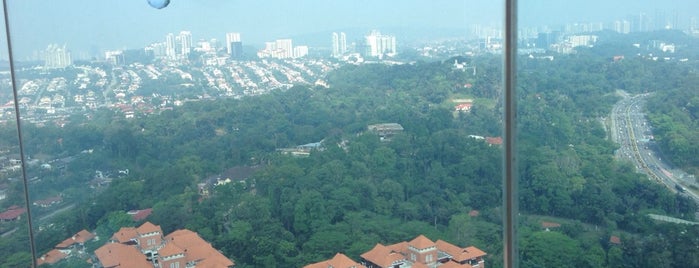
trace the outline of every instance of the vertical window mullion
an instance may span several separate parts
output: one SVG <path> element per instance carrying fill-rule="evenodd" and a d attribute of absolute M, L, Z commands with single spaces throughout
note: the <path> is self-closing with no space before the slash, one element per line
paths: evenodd
<path fill-rule="evenodd" d="M 517 40 L 517 0 L 505 0 L 505 29 L 504 48 L 503 52 L 504 56 L 504 70 L 503 74 L 504 88 L 504 158 L 503 186 L 504 228 L 503 232 L 504 242 L 503 260 L 504 267 L 510 268 L 514 268 L 518 267 L 517 259 L 516 230 L 517 202 L 517 173 L 515 148 L 516 110 L 516 98 L 515 85 L 517 48 L 516 44 Z"/>

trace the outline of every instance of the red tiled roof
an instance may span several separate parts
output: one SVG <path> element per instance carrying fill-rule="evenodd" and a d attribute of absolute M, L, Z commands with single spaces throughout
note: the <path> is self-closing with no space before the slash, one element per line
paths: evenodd
<path fill-rule="evenodd" d="M 621 244 L 621 240 L 620 237 L 616 236 L 611 236 L 609 242 L 613 244 Z"/>
<path fill-rule="evenodd" d="M 561 224 L 553 222 L 547 222 L 545 221 L 541 223 L 541 226 L 544 228 L 553 228 L 560 227 L 561 225 Z"/>
<path fill-rule="evenodd" d="M 435 243 L 423 235 L 422 234 L 420 235 L 409 242 L 409 245 L 417 249 L 424 249 L 435 246 Z"/>
<path fill-rule="evenodd" d="M 197 262 L 197 267 L 224 267 L 233 266 L 234 262 L 229 259 L 219 252 L 203 239 L 195 232 L 186 229 L 182 229 L 171 233 L 165 237 L 166 243 L 175 245 L 185 251 L 186 259 L 187 262 Z M 205 266 L 207 265 L 213 265 L 211 266 Z"/>
<path fill-rule="evenodd" d="M 439 266 L 439 268 L 471 268 L 473 267 L 469 264 L 461 264 L 453 261 L 449 261 L 445 263 L 444 263 Z"/>
<path fill-rule="evenodd" d="M 114 267 L 121 267 L 125 268 L 140 267 L 152 267 L 152 264 L 146 260 L 146 256 L 140 252 L 135 247 L 116 243 L 109 243 L 95 250 L 95 254 L 104 268 Z"/>
<path fill-rule="evenodd" d="M 465 248 L 461 248 L 445 241 L 441 240 L 437 240 L 436 245 L 439 250 L 448 254 L 452 256 L 452 259 L 458 262 L 462 262 L 466 260 L 470 260 L 487 255 L 486 253 L 481 250 L 477 248 L 472 246 Z"/>
<path fill-rule="evenodd" d="M 162 233 L 162 230 L 159 225 L 155 225 L 147 221 L 144 223 L 135 230 L 140 234 L 155 233 L 155 232 L 160 233 Z"/>
<path fill-rule="evenodd" d="M 132 227 L 122 227 L 118 232 L 114 233 L 111 239 L 116 241 L 120 243 L 126 243 L 130 241 L 131 239 L 135 239 L 138 235 L 136 228 Z"/>
<path fill-rule="evenodd" d="M 95 236 L 94 234 L 87 231 L 87 230 L 84 229 L 75 234 L 75 241 L 79 243 L 84 243 L 94 238 Z"/>
<path fill-rule="evenodd" d="M 21 214 L 25 213 L 27 209 L 16 207 L 18 206 L 12 206 L 5 211 L 1 213 L 0 214 L 0 220 L 15 220 L 19 218 Z"/>
<path fill-rule="evenodd" d="M 395 262 L 403 260 L 406 260 L 405 256 L 392 250 L 389 248 L 381 244 L 376 244 L 376 246 L 371 250 L 361 255 L 362 258 L 370 262 L 382 267 L 387 267 L 391 266 Z"/>
<path fill-rule="evenodd" d="M 149 216 L 152 212 L 152 208 L 146 208 L 148 209 L 139 210 L 135 211 L 135 213 L 131 214 L 133 220 L 137 222 L 143 220 Z"/>
<path fill-rule="evenodd" d="M 180 254 L 184 254 L 184 250 L 180 248 L 173 243 L 167 243 L 163 248 L 158 251 L 158 253 L 161 258 Z"/>
<path fill-rule="evenodd" d="M 493 145 L 501 145 L 503 142 L 502 137 L 487 137 L 485 138 L 487 143 Z"/>
<path fill-rule="evenodd" d="M 48 252 L 37 259 L 37 265 L 48 264 L 53 264 L 63 259 L 68 256 L 68 255 L 56 249 L 53 249 Z"/>
<path fill-rule="evenodd" d="M 480 212 L 477 210 L 472 210 L 469 212 L 469 216 L 474 217 L 475 217 L 479 216 Z"/>
<path fill-rule="evenodd" d="M 355 262 L 345 255 L 341 253 L 337 253 L 332 259 L 326 260 L 316 263 L 310 264 L 303 267 L 306 268 L 326 268 L 330 267 L 337 268 L 349 268 L 353 267 L 358 268 L 365 268 L 365 266 Z"/>

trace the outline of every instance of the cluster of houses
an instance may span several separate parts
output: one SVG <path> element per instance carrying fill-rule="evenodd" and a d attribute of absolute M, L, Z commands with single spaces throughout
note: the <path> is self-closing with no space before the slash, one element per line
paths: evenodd
<path fill-rule="evenodd" d="M 234 262 L 223 255 L 195 232 L 185 229 L 178 230 L 165 236 L 160 227 L 149 222 L 145 222 L 138 227 L 123 227 L 112 236 L 106 244 L 95 250 L 93 258 L 89 258 L 86 262 L 94 267 L 103 268 L 133 268 L 160 267 L 164 268 L 209 267 L 234 267 Z M 85 243 L 96 238 L 95 234 L 82 230 L 71 237 L 58 244 L 50 251 L 37 259 L 37 265 L 54 264 L 73 255 L 85 255 Z"/>
<path fill-rule="evenodd" d="M 86 242 L 96 238 L 96 235 L 87 231 L 83 229 L 77 233 L 58 244 L 51 250 L 40 257 L 36 260 L 37 265 L 50 264 L 54 264 L 70 256 L 75 255 L 81 255 L 85 254 L 85 244 Z"/>
<path fill-rule="evenodd" d="M 473 246 L 462 248 L 442 240 L 433 241 L 423 235 L 420 235 L 409 242 L 405 241 L 390 245 L 376 244 L 374 248 L 362 254 L 360 262 L 356 262 L 345 255 L 341 253 L 337 253 L 333 258 L 316 263 L 307 265 L 303 268 L 326 268 L 330 267 L 337 268 L 437 268 L 485 268 L 485 263 L 484 258 L 487 254 L 483 251 Z"/>

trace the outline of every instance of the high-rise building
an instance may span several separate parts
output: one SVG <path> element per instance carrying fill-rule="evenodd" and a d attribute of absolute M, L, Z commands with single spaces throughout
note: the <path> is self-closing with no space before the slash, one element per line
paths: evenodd
<path fill-rule="evenodd" d="M 306 56 L 308 53 L 308 46 L 295 46 L 293 50 L 293 58 L 298 58 Z"/>
<path fill-rule="evenodd" d="M 61 48 L 56 44 L 50 44 L 44 52 L 45 68 L 50 69 L 60 68 L 64 68 L 72 64 L 72 60 L 71 56 L 70 51 L 67 50 L 64 44 Z"/>
<path fill-rule="evenodd" d="M 275 42 L 277 53 L 277 58 L 289 58 L 293 57 L 293 49 L 292 40 L 290 39 L 279 39 L 275 41 Z"/>
<path fill-rule="evenodd" d="M 339 50 L 340 54 L 344 54 L 347 53 L 347 44 L 346 35 L 344 32 L 340 32 L 339 45 Z"/>
<path fill-rule="evenodd" d="M 226 36 L 226 40 L 227 52 L 230 56 L 232 58 L 237 59 L 242 58 L 243 53 L 242 42 L 240 37 L 240 33 L 227 33 Z"/>
<path fill-rule="evenodd" d="M 334 32 L 332 34 L 332 55 L 333 57 L 337 57 L 340 56 L 340 44 L 339 37 L 338 33 Z"/>
<path fill-rule="evenodd" d="M 369 35 L 365 36 L 367 46 L 367 50 L 365 54 L 370 57 L 377 57 L 381 58 L 385 55 L 391 56 L 396 53 L 396 49 L 395 36 L 387 35 L 382 35 L 379 31 L 373 30 Z"/>
<path fill-rule="evenodd" d="M 170 33 L 166 35 L 166 40 L 165 47 L 166 45 L 165 53 L 166 57 L 172 59 L 176 58 L 176 39 L 174 34 Z"/>
<path fill-rule="evenodd" d="M 191 52 L 192 48 L 192 37 L 191 32 L 187 31 L 181 31 L 178 37 L 180 41 L 179 45 L 180 45 L 179 55 L 187 57 L 186 56 Z"/>
<path fill-rule="evenodd" d="M 338 57 L 346 53 L 347 51 L 347 46 L 346 35 L 343 31 L 338 34 L 337 32 L 333 32 L 332 35 L 332 56 L 334 57 Z"/>

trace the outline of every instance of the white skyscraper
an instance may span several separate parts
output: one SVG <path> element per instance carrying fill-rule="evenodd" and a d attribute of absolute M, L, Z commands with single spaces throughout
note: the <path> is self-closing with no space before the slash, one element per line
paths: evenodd
<path fill-rule="evenodd" d="M 275 41 L 277 53 L 277 58 L 289 58 L 293 57 L 293 49 L 292 40 L 290 39 L 280 39 Z"/>
<path fill-rule="evenodd" d="M 340 33 L 339 46 L 339 50 L 341 54 L 347 53 L 347 47 L 346 34 L 343 32 Z"/>
<path fill-rule="evenodd" d="M 174 34 L 170 33 L 166 35 L 166 48 L 165 53 L 166 57 L 172 59 L 176 58 L 176 39 Z"/>
<path fill-rule="evenodd" d="M 383 35 L 375 30 L 365 37 L 367 48 L 366 55 L 372 57 L 381 57 L 384 55 L 393 56 L 396 52 L 396 45 L 394 36 L 387 35 Z"/>
<path fill-rule="evenodd" d="M 340 50 L 340 39 L 338 33 L 334 32 L 332 34 L 332 56 L 334 57 L 338 57 L 341 55 Z"/>
<path fill-rule="evenodd" d="M 347 52 L 346 38 L 346 34 L 343 32 L 338 33 L 333 31 L 332 36 L 332 56 L 334 57 L 338 57 L 342 55 Z"/>
<path fill-rule="evenodd" d="M 47 69 L 64 68 L 72 64 L 72 58 L 70 52 L 67 50 L 65 45 L 60 47 L 56 44 L 50 44 L 44 52 L 45 66 Z"/>
<path fill-rule="evenodd" d="M 180 45 L 181 47 L 180 51 L 180 55 L 185 56 L 186 56 L 191 52 L 192 48 L 192 37 L 191 32 L 187 31 L 181 31 L 178 37 L 180 41 Z"/>
<path fill-rule="evenodd" d="M 308 46 L 295 46 L 293 50 L 293 57 L 296 58 L 300 58 L 306 56 L 308 53 Z"/>

